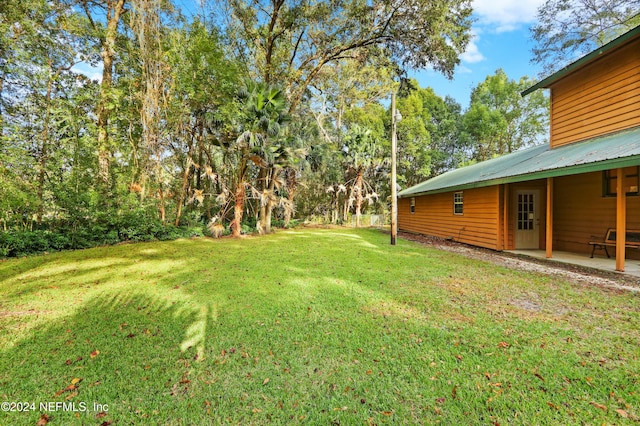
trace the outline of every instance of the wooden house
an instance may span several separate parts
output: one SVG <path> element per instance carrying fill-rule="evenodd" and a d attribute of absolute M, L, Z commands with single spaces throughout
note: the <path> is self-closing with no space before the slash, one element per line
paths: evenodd
<path fill-rule="evenodd" d="M 400 192 L 398 196 L 398 225 L 400 230 L 452 239 L 456 241 L 497 250 L 530 249 L 546 250 L 546 257 L 552 257 L 553 249 L 580 253 L 590 253 L 595 248 L 593 242 L 609 237 L 610 250 L 616 252 L 616 269 L 622 271 L 626 257 L 640 259 L 639 241 L 634 241 L 640 233 L 640 222 L 639 172 L 640 166 L 640 27 L 637 27 L 545 79 L 523 92 L 523 96 L 543 88 L 550 89 L 551 114 L 549 143 L 448 172 Z"/>

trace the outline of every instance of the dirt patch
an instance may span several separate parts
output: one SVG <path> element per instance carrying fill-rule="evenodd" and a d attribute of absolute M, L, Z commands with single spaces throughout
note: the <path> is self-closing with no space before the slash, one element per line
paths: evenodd
<path fill-rule="evenodd" d="M 404 239 L 417 242 L 437 249 L 456 253 L 471 258 L 490 262 L 511 269 L 523 270 L 561 277 L 573 283 L 581 285 L 594 285 L 618 291 L 628 291 L 640 293 L 640 278 L 617 273 L 604 271 L 577 265 L 572 265 L 550 260 L 535 259 L 512 253 L 499 252 L 455 242 L 435 237 L 403 232 L 399 232 L 398 236 Z M 529 307 L 535 310 L 535 306 Z"/>

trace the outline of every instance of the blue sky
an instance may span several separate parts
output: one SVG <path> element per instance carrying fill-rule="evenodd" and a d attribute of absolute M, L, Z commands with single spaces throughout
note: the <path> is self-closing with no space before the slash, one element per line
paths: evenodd
<path fill-rule="evenodd" d="M 472 27 L 473 39 L 462 56 L 460 65 L 456 68 L 453 80 L 449 80 L 441 74 L 430 70 L 410 71 L 409 76 L 416 78 L 422 87 L 432 87 L 440 97 L 450 96 L 462 105 L 463 109 L 468 107 L 470 95 L 473 88 L 501 67 L 510 79 L 517 80 L 526 75 L 532 78 L 538 77 L 541 70 L 539 66 L 531 64 L 533 42 L 531 41 L 529 28 L 535 21 L 538 7 L 543 0 L 474 0 L 473 5 L 476 21 Z"/>

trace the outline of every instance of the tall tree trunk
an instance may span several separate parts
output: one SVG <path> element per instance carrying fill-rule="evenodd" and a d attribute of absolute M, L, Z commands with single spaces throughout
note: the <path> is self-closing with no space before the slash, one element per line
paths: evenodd
<path fill-rule="evenodd" d="M 246 196 L 246 180 L 247 158 L 248 152 L 244 152 L 242 156 L 241 163 L 239 169 L 237 184 L 235 191 L 234 218 L 231 224 L 232 233 L 234 237 L 239 237 L 241 234 L 242 221 Z"/>
<path fill-rule="evenodd" d="M 354 186 L 356 194 L 356 227 L 360 228 L 361 224 L 361 208 L 363 200 L 362 194 L 363 190 L 363 173 L 359 172 L 356 179 Z"/>
<path fill-rule="evenodd" d="M 50 137 L 51 107 L 52 94 L 53 90 L 53 85 L 63 70 L 68 70 L 74 65 L 70 63 L 69 67 L 59 66 L 56 71 L 51 73 L 53 62 L 50 56 L 48 59 L 48 69 L 50 73 L 47 84 L 47 89 L 45 97 L 45 114 L 41 136 L 41 145 L 39 162 L 37 195 L 38 199 L 37 220 L 37 224 L 41 223 L 44 210 L 44 189 Z"/>
<path fill-rule="evenodd" d="M 284 228 L 288 227 L 292 218 L 292 211 L 288 209 L 286 209 L 284 213 Z M 289 189 L 288 195 L 287 197 L 292 207 L 294 204 L 295 189 Z"/>
<path fill-rule="evenodd" d="M 270 175 L 269 185 L 267 189 L 268 194 L 268 198 L 265 207 L 265 213 L 264 220 L 265 218 L 264 227 L 264 233 L 271 233 L 271 225 L 272 213 L 274 205 L 273 199 L 274 197 L 275 184 L 277 179 L 277 175 L 279 172 L 275 167 L 271 167 L 271 172 L 267 175 Z"/>
<path fill-rule="evenodd" d="M 183 175 L 183 180 L 179 200 L 177 206 L 176 218 L 175 222 L 175 226 L 179 226 L 182 213 L 182 209 L 185 202 L 189 185 L 189 179 L 192 162 L 191 158 L 192 152 L 193 143 L 194 142 L 190 141 L 188 146 L 187 163 Z"/>
<path fill-rule="evenodd" d="M 158 181 L 158 186 L 159 196 L 160 202 L 158 207 L 160 219 L 163 225 L 166 224 L 166 211 L 165 194 L 163 180 L 162 166 L 161 161 L 161 156 L 158 148 L 156 156 L 156 174 Z"/>
<path fill-rule="evenodd" d="M 296 172 L 294 168 L 289 168 L 286 173 L 287 195 L 290 204 L 289 208 L 286 208 L 284 214 L 284 226 L 288 227 L 292 217 L 293 212 L 294 200 L 295 194 L 296 196 L 297 184 Z"/>
<path fill-rule="evenodd" d="M 2 108 L 3 89 L 4 85 L 4 77 L 5 73 L 1 66 L 0 68 L 0 152 L 1 152 L 3 148 L 2 143 L 2 139 L 4 132 L 4 112 Z M 0 165 L 1 167 L 2 163 L 0 160 Z"/>
<path fill-rule="evenodd" d="M 349 200 L 350 196 L 349 198 L 345 193 L 345 198 L 343 206 L 343 223 L 346 224 L 348 217 L 349 205 L 348 207 Z"/>
<path fill-rule="evenodd" d="M 261 197 L 267 196 L 267 200 L 265 201 L 261 198 L 259 201 L 259 225 L 258 229 L 261 234 L 270 232 L 267 229 L 267 205 L 269 201 L 269 196 L 265 193 L 268 191 L 268 187 L 269 177 L 271 169 L 266 167 L 261 167 L 259 171 L 258 180 L 258 187 Z"/>
<path fill-rule="evenodd" d="M 285 0 L 272 0 L 271 2 L 273 7 L 267 30 L 266 44 L 265 49 L 265 57 L 264 80 L 265 84 L 269 85 L 272 79 L 273 57 L 276 47 L 277 39 L 281 33 L 276 33 L 275 28 L 278 22 L 280 10 L 285 3 Z"/>
<path fill-rule="evenodd" d="M 141 112 L 142 135 L 147 156 L 154 159 L 152 175 L 155 179 L 157 189 L 158 211 L 161 221 L 165 224 L 166 216 L 164 182 L 162 165 L 161 122 L 161 116 L 160 102 L 163 85 L 163 73 L 162 50 L 160 45 L 161 29 L 160 17 L 161 7 L 159 0 L 132 0 L 134 6 L 132 23 L 139 43 L 142 62 L 142 75 L 145 85 L 141 106 Z"/>
<path fill-rule="evenodd" d="M 38 184 L 37 191 L 38 204 L 37 213 L 37 223 L 41 224 L 44 208 L 44 187 L 46 171 L 46 165 L 48 152 L 51 106 L 52 88 L 54 76 L 50 74 L 48 81 L 47 90 L 45 97 L 45 114 L 41 136 L 41 144 L 39 156 Z M 49 58 L 49 71 L 51 68 L 52 62 Z"/>
<path fill-rule="evenodd" d="M 99 190 L 105 202 L 109 196 L 110 178 L 110 166 L 111 150 L 109 144 L 108 124 L 111 113 L 110 101 L 113 78 L 113 64 L 115 56 L 115 48 L 117 33 L 117 29 L 121 15 L 124 11 L 124 5 L 126 0 L 107 0 L 107 11 L 106 16 L 107 20 L 107 24 L 105 33 L 101 40 L 102 47 L 101 56 L 103 60 L 103 68 L 99 99 L 96 111 L 97 121 L 98 170 L 98 183 Z M 83 0 L 83 6 L 90 21 L 93 23 L 93 19 L 91 13 L 91 6 L 87 0 Z M 95 24 L 93 28 L 98 28 Z"/>
<path fill-rule="evenodd" d="M 204 155 L 205 151 L 204 144 L 204 118 L 198 116 L 197 121 L 197 141 L 198 157 L 198 161 L 194 168 L 194 172 L 196 181 L 195 186 L 196 189 L 202 190 L 202 172 L 204 161 Z"/>
<path fill-rule="evenodd" d="M 245 182 L 239 182 L 238 186 L 235 193 L 234 218 L 231 224 L 232 235 L 235 237 L 239 237 L 241 234 L 241 226 L 243 214 L 245 197 Z"/>

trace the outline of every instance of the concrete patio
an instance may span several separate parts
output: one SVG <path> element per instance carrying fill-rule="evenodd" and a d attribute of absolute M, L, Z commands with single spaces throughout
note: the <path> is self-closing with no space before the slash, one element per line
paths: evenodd
<path fill-rule="evenodd" d="M 559 251 L 553 251 L 553 257 L 548 260 L 564 263 L 588 267 L 609 272 L 616 272 L 625 275 L 636 277 L 640 277 L 640 260 L 626 259 L 624 272 L 617 272 L 615 269 L 615 257 L 607 258 L 604 256 L 598 256 L 591 258 L 586 254 L 581 254 Z M 546 254 L 544 250 L 510 250 L 505 252 L 541 259 L 546 259 Z"/>

